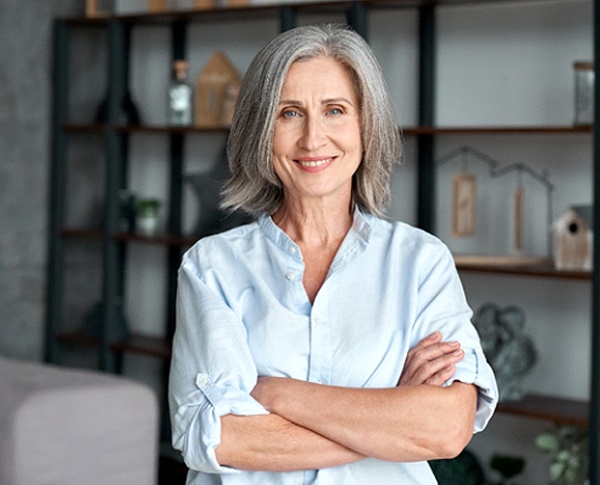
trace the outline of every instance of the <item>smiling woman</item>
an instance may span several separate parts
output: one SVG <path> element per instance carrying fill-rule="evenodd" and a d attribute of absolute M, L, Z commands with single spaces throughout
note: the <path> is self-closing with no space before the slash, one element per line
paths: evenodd
<path fill-rule="evenodd" d="M 257 221 L 201 240 L 184 255 L 179 274 L 177 320 L 170 379 L 170 400 L 174 446 L 181 450 L 189 469 L 188 484 L 338 484 L 391 483 L 436 484 L 427 460 L 456 456 L 491 417 L 497 401 L 497 389 L 492 370 L 486 362 L 450 252 L 439 239 L 402 223 L 386 221 L 382 216 L 388 198 L 391 170 L 400 157 L 401 145 L 387 89 L 375 57 L 365 41 L 345 26 L 304 26 L 280 35 L 257 54 L 243 81 L 227 145 L 231 175 L 225 187 L 222 206 L 258 216 Z"/>

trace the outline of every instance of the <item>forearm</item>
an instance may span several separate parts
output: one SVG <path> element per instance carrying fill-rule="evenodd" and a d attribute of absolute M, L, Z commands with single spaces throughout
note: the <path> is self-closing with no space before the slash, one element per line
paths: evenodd
<path fill-rule="evenodd" d="M 416 461 L 449 457 L 458 453 L 468 442 L 472 434 L 476 403 L 476 390 L 473 386 L 457 383 L 445 388 L 426 385 L 400 387 L 385 389 L 358 389 L 319 385 L 291 379 L 279 379 L 270 386 L 267 379 L 265 388 L 257 388 L 258 400 L 271 411 L 366 456 L 392 461 Z"/>
<path fill-rule="evenodd" d="M 364 456 L 308 429 L 293 423 L 275 414 L 254 416 L 244 416 L 226 415 L 221 418 L 222 428 L 221 443 L 216 450 L 217 461 L 222 465 L 244 470 L 276 471 L 280 472 L 333 467 L 361 460 Z"/>

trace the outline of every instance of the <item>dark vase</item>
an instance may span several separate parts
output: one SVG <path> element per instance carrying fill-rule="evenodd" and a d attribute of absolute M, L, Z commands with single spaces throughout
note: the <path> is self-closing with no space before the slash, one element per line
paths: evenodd
<path fill-rule="evenodd" d="M 223 148 L 220 158 L 211 169 L 207 172 L 186 175 L 184 180 L 189 184 L 197 198 L 199 213 L 193 235 L 199 237 L 217 233 L 252 221 L 252 217 L 240 211 L 230 213 L 221 209 L 219 205 L 220 192 L 229 175 L 226 151 Z"/>
<path fill-rule="evenodd" d="M 120 110 L 117 122 L 119 124 L 140 125 L 141 123 L 139 111 L 133 99 L 129 90 L 127 90 L 124 95 L 120 105 Z M 108 96 L 106 96 L 98 106 L 94 119 L 95 123 L 106 123 L 108 120 Z"/>

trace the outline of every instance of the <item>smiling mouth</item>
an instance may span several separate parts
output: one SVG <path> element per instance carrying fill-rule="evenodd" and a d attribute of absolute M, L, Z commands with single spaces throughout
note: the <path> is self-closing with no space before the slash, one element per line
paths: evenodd
<path fill-rule="evenodd" d="M 304 167 L 319 167 L 331 162 L 334 160 L 334 157 L 330 157 L 328 158 L 316 160 L 296 160 L 297 163 Z"/>

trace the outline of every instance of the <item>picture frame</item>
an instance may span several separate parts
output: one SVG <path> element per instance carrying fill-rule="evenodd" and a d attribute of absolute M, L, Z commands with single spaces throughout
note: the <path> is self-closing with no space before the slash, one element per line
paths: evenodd
<path fill-rule="evenodd" d="M 474 235 L 476 222 L 476 178 L 474 174 L 470 173 L 458 173 L 453 176 L 452 205 L 452 233 L 454 237 L 469 237 Z"/>

